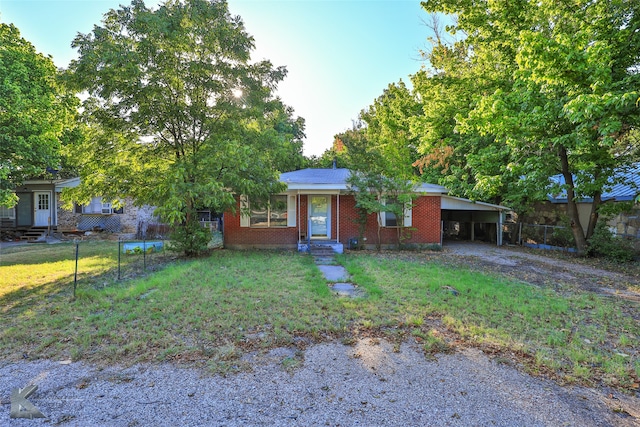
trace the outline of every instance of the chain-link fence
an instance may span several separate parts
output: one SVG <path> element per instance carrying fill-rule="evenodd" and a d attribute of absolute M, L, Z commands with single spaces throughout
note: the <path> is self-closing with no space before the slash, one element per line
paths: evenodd
<path fill-rule="evenodd" d="M 75 252 L 74 291 L 79 286 L 103 287 L 114 282 L 143 275 L 161 268 L 176 257 L 176 254 L 167 250 L 168 241 L 161 239 L 156 240 L 131 240 L 103 241 L 99 242 L 75 240 L 74 245 Z"/>
<path fill-rule="evenodd" d="M 94 286 L 101 287 L 108 283 L 138 276 L 160 269 L 180 255 L 169 250 L 168 246 L 170 242 L 161 237 L 157 239 L 127 240 L 121 239 L 117 241 L 85 241 L 77 239 L 74 241 L 75 253 L 74 290 L 81 281 Z M 223 239 L 221 231 L 211 231 L 211 239 L 207 245 L 208 249 L 223 248 Z M 100 268 L 95 268 L 95 264 L 90 266 L 93 262 L 100 263 Z"/>
<path fill-rule="evenodd" d="M 522 245 L 545 248 L 557 248 L 566 249 L 573 248 L 575 245 L 571 230 L 567 227 L 559 226 L 532 224 L 514 223 L 503 224 L 503 240 L 504 244 Z"/>
<path fill-rule="evenodd" d="M 569 250 L 575 247 L 575 242 L 570 227 L 561 226 L 516 223 L 503 224 L 503 243 L 506 244 L 530 246 L 534 247 L 554 249 L 565 249 Z M 621 238 L 630 242 L 636 250 L 640 250 L 640 240 L 637 235 L 616 233 L 612 231 L 612 236 Z"/>

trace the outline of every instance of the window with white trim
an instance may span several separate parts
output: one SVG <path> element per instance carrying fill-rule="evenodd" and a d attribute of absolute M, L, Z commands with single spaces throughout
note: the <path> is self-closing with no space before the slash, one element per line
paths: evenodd
<path fill-rule="evenodd" d="M 116 209 L 115 210 L 110 202 L 103 201 L 102 197 L 94 197 L 88 205 L 82 206 L 82 214 L 112 214 L 116 213 L 119 214 L 123 213 L 123 208 Z"/>
<path fill-rule="evenodd" d="M 384 220 L 381 224 L 385 227 L 397 227 L 398 225 L 397 217 L 395 213 L 390 211 L 384 211 Z M 385 200 L 385 205 L 395 204 L 397 203 L 397 199 L 395 198 L 389 198 Z"/>
<path fill-rule="evenodd" d="M 0 218 L 11 219 L 15 219 L 15 209 L 14 207 L 10 208 L 4 207 L 5 206 L 0 206 Z"/>
<path fill-rule="evenodd" d="M 240 195 L 240 227 L 265 228 L 296 227 L 296 206 L 297 204 L 295 195 L 272 195 L 268 201 L 256 201 L 250 202 L 246 195 Z"/>
<path fill-rule="evenodd" d="M 405 227 L 410 227 L 412 224 L 412 210 L 410 204 L 405 204 L 403 217 L 401 225 L 396 214 L 396 213 L 389 211 L 382 211 L 380 215 L 380 222 L 382 227 L 397 227 L 403 225 Z M 393 197 L 389 197 L 389 198 L 381 200 L 384 205 L 388 205 L 398 203 L 397 198 Z"/>
<path fill-rule="evenodd" d="M 288 213 L 287 206 L 287 195 L 272 195 L 267 202 L 262 201 L 250 202 L 250 223 L 249 221 L 250 227 L 264 228 L 267 227 L 287 227 L 287 217 Z"/>

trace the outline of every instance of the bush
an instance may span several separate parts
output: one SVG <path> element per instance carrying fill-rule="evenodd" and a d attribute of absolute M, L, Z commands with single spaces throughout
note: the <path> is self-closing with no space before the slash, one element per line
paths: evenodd
<path fill-rule="evenodd" d="M 628 262 L 633 260 L 635 256 L 635 251 L 631 242 L 625 239 L 613 235 L 608 229 L 604 221 L 600 221 L 597 225 L 595 230 L 588 242 L 589 245 L 587 254 L 592 256 L 603 257 L 612 261 L 619 262 Z"/>
<path fill-rule="evenodd" d="M 559 227 L 555 227 L 550 237 L 550 241 L 551 245 L 556 246 L 567 248 L 571 247 L 575 247 L 575 241 L 568 218 L 563 218 L 561 222 Z"/>
<path fill-rule="evenodd" d="M 197 256 L 208 250 L 207 246 L 211 238 L 211 231 L 207 228 L 203 228 L 198 221 L 191 221 L 191 222 L 181 226 L 177 226 L 171 235 L 171 241 L 169 249 L 174 251 L 183 253 L 187 256 Z"/>

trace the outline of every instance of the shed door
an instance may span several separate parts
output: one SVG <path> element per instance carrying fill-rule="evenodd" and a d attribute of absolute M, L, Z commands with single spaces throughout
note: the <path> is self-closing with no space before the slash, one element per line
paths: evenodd
<path fill-rule="evenodd" d="M 32 215 L 34 210 L 33 207 L 33 202 L 32 193 L 18 193 L 19 198 L 16 211 L 16 216 L 17 226 L 20 227 L 31 226 L 33 221 Z"/>
<path fill-rule="evenodd" d="M 34 192 L 34 226 L 47 226 L 50 224 L 51 214 L 51 192 Z"/>

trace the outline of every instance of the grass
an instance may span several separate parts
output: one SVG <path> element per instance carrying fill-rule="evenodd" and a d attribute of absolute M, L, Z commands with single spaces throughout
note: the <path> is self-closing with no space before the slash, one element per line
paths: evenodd
<path fill-rule="evenodd" d="M 67 358 L 105 363 L 133 363 L 143 361 L 175 361 L 199 363 L 218 373 L 243 369 L 241 358 L 248 351 L 262 351 L 281 346 L 304 348 L 306 343 L 334 339 L 353 344 L 361 336 L 380 336 L 397 344 L 410 339 L 421 344 L 428 355 L 452 350 L 458 345 L 471 345 L 526 365 L 531 372 L 545 373 L 563 381 L 591 384 L 598 382 L 623 389 L 638 387 L 640 325 L 621 310 L 617 302 L 585 292 L 567 295 L 498 276 L 460 268 L 453 269 L 416 253 L 392 256 L 364 253 L 343 255 L 338 258 L 368 296 L 364 298 L 335 298 L 310 257 L 288 252 L 248 252 L 216 251 L 207 257 L 189 261 L 175 260 L 161 270 L 143 277 L 120 281 L 113 280 L 113 250 L 102 242 L 85 249 L 86 257 L 81 263 L 83 274 L 75 301 L 69 297 L 73 270 L 73 245 L 3 250 L 0 260 L 0 277 L 9 278 L 0 285 L 0 356 L 6 358 Z M 298 358 L 282 361 L 284 368 L 296 367 Z"/>

